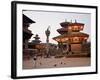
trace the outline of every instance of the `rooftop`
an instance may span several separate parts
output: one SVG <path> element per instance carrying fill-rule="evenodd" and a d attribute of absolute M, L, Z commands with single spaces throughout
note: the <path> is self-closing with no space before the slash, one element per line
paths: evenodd
<path fill-rule="evenodd" d="M 23 14 L 23 22 L 26 23 L 35 23 L 35 21 L 34 21 L 26 16 L 26 15 Z"/>
<path fill-rule="evenodd" d="M 66 21 L 59 24 L 63 27 L 64 27 L 77 25 L 77 26 L 80 25 L 85 25 L 82 23 L 78 23 L 75 19 L 75 22 L 71 22 L 73 21 L 69 22 Z"/>

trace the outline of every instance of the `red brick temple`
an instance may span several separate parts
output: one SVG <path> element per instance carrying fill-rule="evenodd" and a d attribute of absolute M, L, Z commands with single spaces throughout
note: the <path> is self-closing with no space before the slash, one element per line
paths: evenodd
<path fill-rule="evenodd" d="M 81 52 L 82 50 L 82 44 L 87 42 L 87 40 L 89 36 L 88 34 L 81 32 L 79 31 L 82 31 L 84 27 L 84 24 L 82 23 L 78 23 L 75 19 L 75 22 L 74 23 L 65 21 L 65 22 L 60 23 L 60 24 L 62 28 L 58 29 L 57 30 L 58 33 L 60 33 L 60 35 L 53 38 L 54 40 L 58 42 L 58 44 L 59 48 L 63 50 L 64 52 L 64 50 L 68 52 Z"/>

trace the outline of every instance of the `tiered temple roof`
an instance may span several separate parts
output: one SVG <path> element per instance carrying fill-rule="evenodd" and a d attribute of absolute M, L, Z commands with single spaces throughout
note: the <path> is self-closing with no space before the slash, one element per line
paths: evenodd
<path fill-rule="evenodd" d="M 27 40 L 30 39 L 33 34 L 32 33 L 28 28 L 30 25 L 31 24 L 36 22 L 32 20 L 25 15 L 23 13 L 23 37 L 24 41 L 26 38 Z"/>
<path fill-rule="evenodd" d="M 57 28 L 57 33 L 58 31 L 61 35 L 54 37 L 53 39 L 57 41 L 58 42 L 65 42 L 76 43 L 75 39 L 76 40 L 79 40 L 76 42 L 80 42 L 79 43 L 87 40 L 89 36 L 88 34 L 80 32 L 82 29 L 83 31 L 84 25 L 83 23 L 78 23 L 75 21 L 74 23 L 70 22 L 65 22 L 67 21 L 60 23 L 60 24 L 62 28 L 58 29 Z"/>
<path fill-rule="evenodd" d="M 23 23 L 34 23 L 36 22 L 32 20 L 25 15 L 23 13 Z"/>
<path fill-rule="evenodd" d="M 39 34 L 36 34 L 35 38 L 34 36 L 35 40 L 32 40 L 31 44 L 32 43 L 37 44 L 41 42 L 39 39 L 41 38 L 37 35 Z"/>

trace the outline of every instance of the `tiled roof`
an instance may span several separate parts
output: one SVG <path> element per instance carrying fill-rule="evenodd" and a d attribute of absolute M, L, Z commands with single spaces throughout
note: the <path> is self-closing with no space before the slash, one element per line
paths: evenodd
<path fill-rule="evenodd" d="M 26 16 L 26 15 L 23 14 L 23 23 L 35 23 L 35 21 L 34 21 Z"/>
<path fill-rule="evenodd" d="M 79 32 L 73 32 L 69 33 L 61 35 L 58 36 L 53 38 L 54 39 L 59 38 L 72 37 L 89 37 L 89 35 L 85 33 Z"/>

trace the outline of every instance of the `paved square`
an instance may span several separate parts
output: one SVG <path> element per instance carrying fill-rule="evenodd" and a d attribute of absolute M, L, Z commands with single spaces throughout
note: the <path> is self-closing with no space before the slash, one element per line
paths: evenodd
<path fill-rule="evenodd" d="M 23 61 L 23 69 L 34 69 L 47 68 L 54 68 L 67 67 L 75 67 L 86 66 L 90 66 L 91 64 L 91 58 L 87 57 L 73 58 L 65 58 L 67 57 L 59 58 L 53 58 L 55 57 L 47 58 L 42 58 L 38 57 L 36 61 L 35 60 L 31 58 Z"/>

